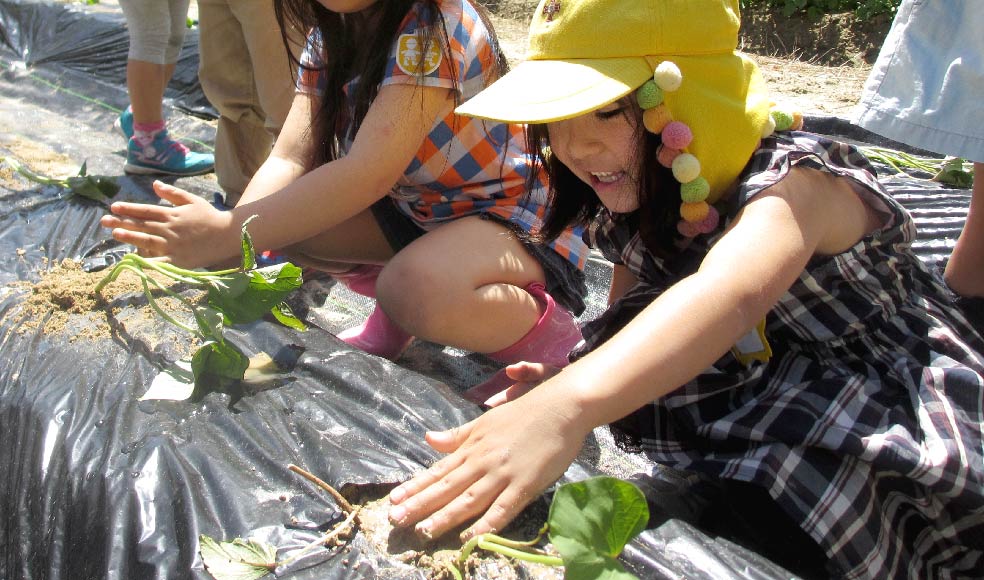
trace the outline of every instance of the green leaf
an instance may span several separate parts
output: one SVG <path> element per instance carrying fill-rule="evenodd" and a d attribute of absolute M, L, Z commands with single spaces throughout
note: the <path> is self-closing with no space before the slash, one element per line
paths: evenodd
<path fill-rule="evenodd" d="M 211 282 L 208 294 L 210 305 L 224 313 L 228 324 L 240 324 L 253 322 L 280 305 L 289 294 L 302 285 L 302 273 L 300 268 L 289 263 L 284 263 L 222 277 Z"/>
<path fill-rule="evenodd" d="M 569 580 L 610 579 L 625 579 L 634 578 L 616 559 L 628 542 L 643 530 L 649 518 L 648 508 L 642 492 L 630 483 L 612 477 L 598 477 L 561 486 L 554 495 L 548 518 L 550 540 L 561 555 L 565 565 L 565 578 Z"/>
<path fill-rule="evenodd" d="M 72 194 L 96 201 L 105 203 L 119 192 L 120 188 L 115 178 L 103 176 L 77 176 L 70 177 L 65 181 Z"/>
<path fill-rule="evenodd" d="M 283 325 L 299 331 L 306 331 L 307 329 L 306 325 L 295 315 L 289 305 L 285 302 L 282 302 L 274 307 L 270 311 L 277 320 Z"/>
<path fill-rule="evenodd" d="M 200 555 L 207 571 L 217 580 L 256 580 L 270 573 L 276 566 L 276 550 L 273 546 L 254 540 L 245 540 L 237 538 L 230 542 L 217 542 L 204 534 L 199 536 L 200 548 Z"/>
<path fill-rule="evenodd" d="M 247 229 L 248 224 L 258 216 L 253 214 L 243 222 L 241 232 L 242 256 L 242 265 L 241 269 L 244 271 L 250 271 L 256 268 L 256 263 L 255 250 L 250 236 Z"/>
<path fill-rule="evenodd" d="M 949 158 L 943 162 L 938 173 L 932 179 L 938 182 L 965 189 L 969 189 L 973 187 L 974 176 L 972 171 L 966 171 L 964 168 L 964 160 L 960 158 Z"/>
<path fill-rule="evenodd" d="M 199 306 L 194 308 L 193 313 L 201 335 L 204 339 L 219 342 L 223 342 L 224 317 L 220 309 L 209 307 L 203 307 Z"/>
<path fill-rule="evenodd" d="M 208 341 L 192 356 L 192 370 L 194 374 L 196 383 L 196 390 L 200 386 L 199 381 L 208 376 L 216 378 L 236 380 L 242 380 L 245 372 L 249 365 L 249 359 L 236 347 L 228 342 L 222 342 Z"/>
<path fill-rule="evenodd" d="M 191 364 L 192 371 L 194 378 L 194 388 L 189 398 L 193 400 L 199 400 L 209 393 L 217 391 L 225 393 L 231 383 L 242 381 L 249 364 L 249 358 L 229 342 L 208 341 L 193 354 Z"/>

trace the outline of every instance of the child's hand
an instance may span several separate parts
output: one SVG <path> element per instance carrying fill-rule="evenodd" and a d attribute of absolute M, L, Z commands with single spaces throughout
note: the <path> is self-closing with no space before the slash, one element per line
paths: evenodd
<path fill-rule="evenodd" d="M 231 225 L 231 215 L 215 208 L 207 201 L 198 196 L 156 180 L 153 185 L 156 194 L 162 199 L 171 203 L 173 207 L 136 203 L 118 202 L 111 204 L 112 215 L 104 215 L 100 220 L 101 226 L 112 229 L 113 239 L 136 246 L 141 255 L 160 258 L 186 268 L 209 266 L 238 252 L 239 233 Z M 227 240 L 229 231 L 236 235 Z"/>
<path fill-rule="evenodd" d="M 539 363 L 522 362 L 507 366 L 504 370 L 507 377 L 514 382 L 510 387 L 489 397 L 484 403 L 487 407 L 494 407 L 517 399 L 531 390 L 545 380 L 557 374 L 560 369 L 555 367 Z"/>
<path fill-rule="evenodd" d="M 438 461 L 427 470 L 392 491 L 389 498 L 394 505 L 389 514 L 390 521 L 397 526 L 415 525 L 416 532 L 428 538 L 437 537 L 470 519 L 481 516 L 462 536 L 463 541 L 477 534 L 501 530 L 529 503 L 547 487 L 559 478 L 578 454 L 591 427 L 579 424 L 576 412 L 563 401 L 546 401 L 539 389 L 534 389 L 520 401 L 497 406 L 470 423 L 449 431 L 427 433 L 427 441 L 436 450 L 451 454 Z"/>

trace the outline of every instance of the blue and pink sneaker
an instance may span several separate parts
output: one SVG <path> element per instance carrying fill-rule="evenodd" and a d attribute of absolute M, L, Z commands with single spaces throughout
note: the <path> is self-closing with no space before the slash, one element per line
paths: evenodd
<path fill-rule="evenodd" d="M 132 109 L 128 106 L 120 115 L 114 123 L 114 128 L 122 134 L 127 141 L 133 137 L 134 133 L 134 121 Z"/>
<path fill-rule="evenodd" d="M 127 160 L 123 170 L 127 173 L 134 174 L 159 174 L 181 176 L 191 176 L 204 174 L 214 171 L 214 155 L 192 152 L 184 145 L 170 138 L 166 130 L 161 130 L 148 145 L 141 147 L 135 139 L 131 137 L 128 144 Z"/>

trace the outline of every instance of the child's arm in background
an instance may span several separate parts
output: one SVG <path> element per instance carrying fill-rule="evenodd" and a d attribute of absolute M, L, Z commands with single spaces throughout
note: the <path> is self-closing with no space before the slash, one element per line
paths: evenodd
<path fill-rule="evenodd" d="M 430 444 L 448 455 L 390 494 L 395 506 L 389 515 L 396 525 L 416 523 L 419 532 L 436 536 L 472 518 L 481 516 L 464 535 L 503 529 L 536 495 L 559 478 L 577 455 L 585 437 L 596 427 L 614 421 L 674 390 L 710 366 L 765 315 L 800 274 L 812 255 L 843 252 L 877 226 L 873 217 L 846 182 L 815 171 L 794 169 L 791 176 L 750 203 L 718 244 L 706 256 L 699 271 L 672 286 L 609 341 L 514 401 L 497 406 L 472 422 L 451 431 L 427 434 Z"/>
<path fill-rule="evenodd" d="M 347 155 L 310 171 L 273 193 L 262 196 L 263 185 L 248 188 L 248 196 L 229 212 L 218 211 L 200 198 L 166 185 L 155 186 L 157 193 L 176 207 L 119 202 L 110 207 L 115 216 L 103 216 L 102 226 L 113 228 L 113 237 L 119 241 L 136 245 L 145 255 L 158 256 L 185 267 L 208 266 L 239 255 L 240 225 L 253 214 L 260 217 L 249 226 L 255 247 L 280 248 L 307 239 L 351 218 L 388 193 L 404 172 L 437 119 L 446 116 L 454 106 L 450 89 L 409 85 L 391 85 L 382 88 L 370 108 Z M 269 173 L 265 172 L 260 177 L 267 186 L 275 184 L 307 159 L 306 153 L 291 149 L 275 160 Z"/>
<path fill-rule="evenodd" d="M 237 204 L 241 206 L 276 192 L 294 182 L 313 168 L 318 142 L 317 131 L 314 125 L 314 119 L 321 105 L 321 99 L 317 95 L 299 92 L 295 96 L 285 122 L 270 154 L 251 179 Z"/>

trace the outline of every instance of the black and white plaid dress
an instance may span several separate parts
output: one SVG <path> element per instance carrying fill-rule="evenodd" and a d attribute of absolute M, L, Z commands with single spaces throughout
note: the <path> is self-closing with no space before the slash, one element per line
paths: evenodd
<path fill-rule="evenodd" d="M 827 553 L 831 576 L 849 578 L 984 578 L 984 340 L 953 305 L 939 277 L 909 250 L 916 231 L 909 213 L 878 184 L 873 168 L 855 148 L 814 135 L 794 132 L 766 139 L 748 165 L 726 215 L 732 216 L 759 192 L 783 179 L 793 165 L 803 164 L 852 179 L 866 203 L 887 218 L 883 228 L 837 256 L 816 256 L 766 317 L 766 335 L 774 354 L 768 362 L 743 365 L 730 353 L 691 382 L 612 426 L 618 441 L 644 449 L 653 460 L 675 468 L 757 484 Z M 647 251 L 630 216 L 602 215 L 590 232 L 593 244 L 612 262 L 627 266 L 641 282 L 585 330 L 585 353 L 613 334 L 672 283 L 694 271 L 721 231 L 697 238 L 671 259 L 658 259 Z"/>

